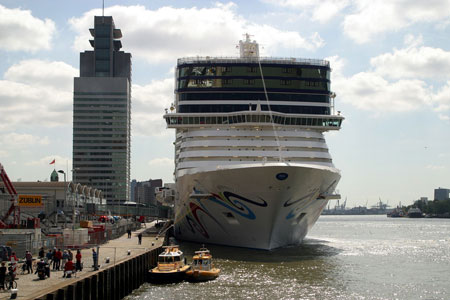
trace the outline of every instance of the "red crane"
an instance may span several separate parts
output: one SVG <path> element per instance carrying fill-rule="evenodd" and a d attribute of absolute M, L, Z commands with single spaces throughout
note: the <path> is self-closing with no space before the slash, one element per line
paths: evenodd
<path fill-rule="evenodd" d="M 15 228 L 19 227 L 20 223 L 20 208 L 17 204 L 17 199 L 18 195 L 5 170 L 2 164 L 0 162 L 0 177 L 3 182 L 7 192 L 10 196 L 11 205 L 8 210 L 6 214 L 0 219 L 0 228 Z M 12 223 L 8 222 L 8 218 L 12 215 L 13 219 Z"/>

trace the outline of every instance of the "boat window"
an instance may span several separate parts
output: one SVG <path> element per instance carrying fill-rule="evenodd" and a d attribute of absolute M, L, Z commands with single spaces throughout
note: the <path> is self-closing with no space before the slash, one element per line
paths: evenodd
<path fill-rule="evenodd" d="M 174 256 L 173 259 L 174 257 L 174 261 L 177 261 L 175 262 L 180 261 L 181 261 L 181 256 Z"/>

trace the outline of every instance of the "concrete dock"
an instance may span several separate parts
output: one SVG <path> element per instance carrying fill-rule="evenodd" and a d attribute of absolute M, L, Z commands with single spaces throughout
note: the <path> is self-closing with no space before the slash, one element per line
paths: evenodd
<path fill-rule="evenodd" d="M 79 294 L 84 292 L 83 299 L 95 299 L 98 297 L 87 297 L 86 290 L 89 290 L 89 294 L 97 294 L 102 291 L 92 291 L 92 279 L 93 277 L 96 283 L 99 279 L 104 281 L 110 291 L 111 289 L 111 273 L 116 281 L 112 282 L 113 286 L 117 282 L 120 287 L 130 291 L 138 286 L 133 282 L 129 282 L 129 286 L 119 278 L 117 274 L 128 272 L 135 266 L 138 267 L 144 261 L 149 264 L 149 254 L 155 257 L 156 252 L 151 250 L 161 247 L 163 242 L 163 238 L 156 240 L 155 237 L 143 235 L 142 244 L 138 245 L 138 234 L 148 229 L 144 227 L 136 231 L 133 231 L 131 240 L 125 234 L 100 246 L 98 262 L 100 266 L 99 270 L 95 271 L 93 270 L 92 248 L 82 249 L 82 260 L 84 267 L 82 271 L 76 273 L 75 277 L 69 278 L 63 278 L 64 271 L 51 271 L 51 277 L 44 280 L 39 280 L 36 274 L 26 274 L 21 275 L 22 271 L 19 267 L 17 272 L 19 280 L 17 280 L 18 288 L 17 299 L 76 299 Z M 10 299 L 10 291 L 0 291 L 0 299 Z M 150 228 L 152 224 L 147 222 L 146 227 Z M 107 295 L 98 298 L 108 299 Z M 109 256 L 109 263 L 104 262 Z M 102 278 L 107 274 L 109 278 Z M 130 249 L 130 255 L 127 254 Z M 121 298 L 113 297 L 117 299 Z"/>

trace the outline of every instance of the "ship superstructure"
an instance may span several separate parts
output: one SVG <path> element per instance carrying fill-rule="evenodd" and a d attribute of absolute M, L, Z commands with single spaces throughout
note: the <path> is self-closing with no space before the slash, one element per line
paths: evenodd
<path fill-rule="evenodd" d="M 323 60 L 271 58 L 260 58 L 258 44 L 246 35 L 246 39 L 240 42 L 240 58 L 206 57 L 183 58 L 178 60 L 176 71 L 175 102 L 171 110 L 164 115 L 168 128 L 176 128 L 175 155 L 175 174 L 177 194 L 175 200 L 175 234 L 178 239 L 263 249 L 271 249 L 301 242 L 308 230 L 315 222 L 331 197 L 340 178 L 340 173 L 334 166 L 323 135 L 324 131 L 340 129 L 343 116 L 334 114 L 334 94 L 330 89 L 330 63 Z"/>

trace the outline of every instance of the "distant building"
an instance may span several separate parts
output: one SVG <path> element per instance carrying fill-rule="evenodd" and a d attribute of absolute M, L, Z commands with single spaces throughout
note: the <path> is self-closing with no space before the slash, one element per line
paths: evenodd
<path fill-rule="evenodd" d="M 135 201 L 135 188 L 137 184 L 137 180 L 135 179 L 133 179 L 130 184 L 130 199 L 129 197 L 130 201 L 136 202 Z"/>
<path fill-rule="evenodd" d="M 450 198 L 450 189 L 443 188 L 439 187 L 439 188 L 434 190 L 434 199 L 437 200 L 445 200 Z"/>
<path fill-rule="evenodd" d="M 157 179 L 155 180 L 150 180 L 136 183 L 134 194 L 134 202 L 146 205 L 147 206 L 157 206 L 157 203 L 155 195 L 155 191 L 157 187 L 162 187 L 163 183 L 161 179 Z"/>
<path fill-rule="evenodd" d="M 118 204 L 129 200 L 130 192 L 130 163 L 131 93 L 131 54 L 120 51 L 122 45 L 120 40 L 122 34 L 120 29 L 115 28 L 114 19 L 110 16 L 94 16 L 94 28 L 89 29 L 93 39 L 89 41 L 94 50 L 80 53 L 80 77 L 74 77 L 73 132 L 73 178 L 74 182 L 92 186 L 97 189 L 103 190 L 108 204 Z"/>

